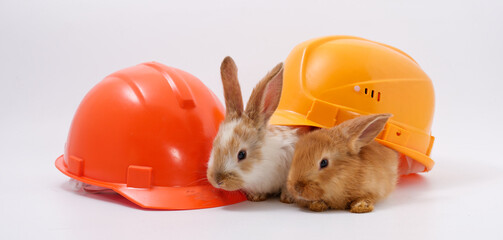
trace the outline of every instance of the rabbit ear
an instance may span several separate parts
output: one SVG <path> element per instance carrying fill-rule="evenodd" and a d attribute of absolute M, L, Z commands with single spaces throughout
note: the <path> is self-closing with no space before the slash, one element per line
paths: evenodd
<path fill-rule="evenodd" d="M 245 112 L 256 124 L 261 125 L 266 124 L 278 106 L 281 95 L 282 90 L 283 78 L 283 63 L 279 63 L 259 82 L 253 90 L 251 94 L 250 98 L 247 104 Z"/>
<path fill-rule="evenodd" d="M 226 107 L 226 117 L 233 118 L 240 117 L 243 111 L 243 103 L 241 91 L 237 76 L 237 68 L 235 63 L 231 57 L 227 56 L 222 62 L 220 70 L 222 82 L 224 90 L 225 103 Z"/>
<path fill-rule="evenodd" d="M 340 129 L 347 138 L 348 136 L 348 141 L 349 147 L 354 154 L 358 153 L 362 147 L 372 142 L 379 134 L 383 129 L 388 120 L 393 114 L 375 114 L 373 115 L 364 116 L 349 120 L 342 123 L 336 127 Z"/>

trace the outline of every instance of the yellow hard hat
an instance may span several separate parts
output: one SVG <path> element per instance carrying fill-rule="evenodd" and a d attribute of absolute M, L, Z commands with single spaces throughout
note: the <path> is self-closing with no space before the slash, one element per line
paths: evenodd
<path fill-rule="evenodd" d="M 435 163 L 429 156 L 434 140 L 430 133 L 434 110 L 434 89 L 430 79 L 410 56 L 394 47 L 360 38 L 348 36 L 330 36 L 310 40 L 300 44 L 293 49 L 285 61 L 283 89 L 279 105 L 269 123 L 279 125 L 303 125 L 327 128 L 360 115 L 380 113 L 389 113 L 393 114 L 385 129 L 376 139 L 380 143 L 401 153 L 401 168 L 407 168 L 402 173 L 429 171 Z"/>

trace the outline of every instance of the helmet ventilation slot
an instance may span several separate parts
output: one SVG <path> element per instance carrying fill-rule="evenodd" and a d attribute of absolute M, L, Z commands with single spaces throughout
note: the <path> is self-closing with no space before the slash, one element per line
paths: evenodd
<path fill-rule="evenodd" d="M 373 98 L 374 98 L 375 92 L 375 90 L 370 90 L 367 88 L 366 87 L 364 91 L 365 95 L 368 95 L 370 91 L 370 97 Z M 377 92 L 376 99 L 379 103 L 381 99 L 381 92 Z"/>

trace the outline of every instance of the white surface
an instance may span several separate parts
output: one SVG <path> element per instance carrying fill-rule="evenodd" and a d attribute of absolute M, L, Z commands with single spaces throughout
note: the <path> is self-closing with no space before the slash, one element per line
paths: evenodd
<path fill-rule="evenodd" d="M 333 239 L 503 239 L 501 220 L 502 214 L 503 161 L 501 151 L 503 36 L 503 1 L 416 1 L 408 4 L 391 1 L 287 1 L 270 3 L 266 1 L 136 1 L 1 1 L 0 8 L 0 239 L 215 239 L 245 239 L 272 238 L 315 239 L 319 237 Z M 141 210 L 120 197 L 85 194 L 73 191 L 68 184 L 68 178 L 55 169 L 53 162 L 61 154 L 73 114 L 85 93 L 106 75 L 122 68 L 152 60 L 183 69 L 199 77 L 223 100 L 218 69 L 223 56 L 232 55 L 238 64 L 245 97 L 249 95 L 254 84 L 298 43 L 314 37 L 335 34 L 355 35 L 396 46 L 413 56 L 434 81 L 437 103 L 433 133 L 437 137 L 432 156 L 437 163 L 432 172 L 402 180 L 397 190 L 386 200 L 376 206 L 375 212 L 361 215 L 338 211 L 311 213 L 275 200 L 259 203 L 246 202 L 222 208 L 188 211 L 155 211 Z"/>

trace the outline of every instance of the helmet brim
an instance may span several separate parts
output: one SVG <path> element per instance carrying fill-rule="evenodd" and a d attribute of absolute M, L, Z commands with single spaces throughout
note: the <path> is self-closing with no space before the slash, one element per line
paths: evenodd
<path fill-rule="evenodd" d="M 432 169 L 434 165 L 434 161 L 428 156 L 412 149 L 405 147 L 386 141 L 384 141 L 380 139 L 376 139 L 376 141 L 387 147 L 388 147 L 405 155 L 411 158 L 425 166 L 424 172 L 428 172 Z"/>
<path fill-rule="evenodd" d="M 294 126 L 310 126 L 322 128 L 327 128 L 327 126 L 324 126 L 317 123 L 309 120 L 303 115 L 292 111 L 284 110 L 279 110 L 279 109 L 275 111 L 270 120 L 269 123 L 273 125 Z"/>
<path fill-rule="evenodd" d="M 171 187 L 153 186 L 149 188 L 137 188 L 127 187 L 127 185 L 122 183 L 112 183 L 99 181 L 82 176 L 78 176 L 70 173 L 62 155 L 55 162 L 56 168 L 66 175 L 79 181 L 96 186 L 108 188 L 116 192 L 141 207 L 150 209 L 179 210 L 210 208 L 229 205 L 241 202 L 246 200 L 245 194 L 238 191 L 231 192 L 215 188 L 208 184 L 194 186 L 180 187 Z"/>

